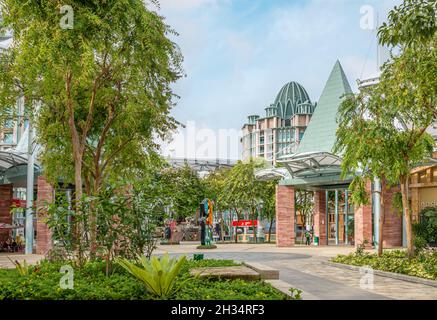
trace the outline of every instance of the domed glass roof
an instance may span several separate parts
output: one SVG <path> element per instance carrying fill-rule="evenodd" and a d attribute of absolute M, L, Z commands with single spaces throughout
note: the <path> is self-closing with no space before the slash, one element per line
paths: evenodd
<path fill-rule="evenodd" d="M 292 81 L 284 85 L 279 92 L 275 100 L 274 104 L 276 107 L 278 116 L 284 118 L 288 118 L 292 116 L 295 112 L 297 106 L 304 103 L 311 103 L 310 99 L 307 92 L 303 86 L 296 82 Z"/>

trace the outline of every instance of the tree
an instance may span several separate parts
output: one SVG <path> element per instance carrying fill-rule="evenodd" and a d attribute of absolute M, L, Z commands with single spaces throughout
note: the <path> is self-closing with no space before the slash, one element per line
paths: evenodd
<path fill-rule="evenodd" d="M 224 200 L 219 198 L 223 191 L 225 186 L 226 178 L 230 173 L 230 169 L 226 168 L 222 168 L 209 173 L 203 180 L 205 191 L 205 197 L 212 200 L 214 203 L 214 210 L 220 214 L 221 218 L 221 222 L 220 226 L 221 232 L 221 237 L 222 243 L 224 240 L 224 217 L 223 213 L 229 209 L 229 206 Z"/>
<path fill-rule="evenodd" d="M 379 95 L 376 88 L 363 89 L 357 96 L 351 94 L 344 100 L 340 107 L 338 115 L 338 120 L 339 126 L 336 134 L 337 136 L 334 152 L 342 154 L 342 177 L 352 176 L 353 180 L 350 184 L 351 198 L 353 203 L 358 206 L 369 204 L 369 198 L 366 189 L 366 180 L 374 181 L 376 180 L 383 181 L 388 179 L 389 184 L 393 185 L 397 183 L 399 177 L 390 172 L 393 159 L 391 140 L 394 136 L 398 134 L 398 129 L 394 126 L 393 121 L 387 121 L 383 122 L 381 118 L 381 102 L 376 99 Z M 379 220 L 379 224 L 378 255 L 382 256 L 383 245 L 384 203 L 384 193 L 382 189 L 373 191 L 379 193 L 381 210 Z"/>
<path fill-rule="evenodd" d="M 242 217 L 245 210 L 248 210 L 252 218 L 256 218 L 256 213 L 261 201 L 263 185 L 261 181 L 256 180 L 254 171 L 262 167 L 264 163 L 253 159 L 251 159 L 247 162 L 238 161 L 236 165 L 230 170 L 229 175 L 225 178 L 224 187 L 219 197 L 219 201 L 225 203 L 236 213 L 238 222 Z M 237 232 L 235 235 L 235 242 L 239 241 Z"/>
<path fill-rule="evenodd" d="M 171 207 L 171 209 L 175 214 L 175 218 L 178 220 L 194 215 L 205 195 L 204 186 L 196 171 L 191 168 L 186 164 L 184 167 L 176 168 L 167 167 L 162 170 L 159 176 L 159 183 L 164 187 L 162 191 L 163 200 L 165 204 Z"/>
<path fill-rule="evenodd" d="M 361 92 L 357 97 L 350 96 L 344 101 L 339 113 L 339 127 L 336 151 L 344 151 L 343 174 L 353 173 L 359 170 L 365 171 L 363 176 L 383 178 L 391 184 L 400 183 L 403 208 L 406 223 L 407 249 L 410 258 L 414 255 L 411 211 L 408 200 L 410 173 L 412 168 L 432 156 L 434 141 L 430 135 L 425 132 L 437 116 L 436 98 L 437 82 L 437 55 L 435 48 L 437 44 L 435 8 L 435 1 L 415 0 L 405 0 L 402 5 L 393 9 L 389 14 L 388 22 L 383 24 L 379 31 L 380 43 L 392 47 L 392 59 L 383 66 L 380 81 L 377 85 Z M 364 183 L 359 177 L 351 186 L 355 195 L 362 195 Z"/>
<path fill-rule="evenodd" d="M 82 197 L 82 188 L 84 184 L 89 195 L 98 192 L 109 175 L 129 175 L 133 166 L 141 166 L 144 158 L 157 147 L 153 140 L 154 136 L 164 137 L 168 131 L 174 128 L 174 121 L 169 115 L 174 96 L 169 86 L 181 76 L 181 56 L 177 47 L 167 36 L 174 32 L 164 23 L 163 18 L 151 10 L 140 0 L 102 1 L 95 0 L 87 1 L 69 0 L 61 4 L 71 6 L 74 13 L 74 24 L 72 30 L 59 27 L 61 3 L 57 1 L 26 1 L 2 0 L 3 25 L 14 33 L 12 48 L 1 55 L 2 78 L 0 100 L 2 106 L 12 105 L 16 98 L 23 94 L 27 107 L 31 109 L 32 101 L 41 101 L 41 107 L 35 115 L 38 132 L 38 141 L 43 147 L 41 161 L 45 169 L 45 173 L 53 182 L 61 177 L 67 182 L 71 179 L 75 186 L 75 199 L 78 204 Z M 91 223 L 95 225 L 96 217 L 91 217 Z M 96 231 L 91 231 L 94 240 Z"/>
<path fill-rule="evenodd" d="M 266 218 L 269 222 L 269 228 L 268 232 L 269 238 L 268 242 L 271 243 L 271 236 L 273 223 L 276 217 L 276 191 L 277 181 L 269 181 L 263 183 L 263 188 L 261 197 L 262 201 L 262 217 Z"/>

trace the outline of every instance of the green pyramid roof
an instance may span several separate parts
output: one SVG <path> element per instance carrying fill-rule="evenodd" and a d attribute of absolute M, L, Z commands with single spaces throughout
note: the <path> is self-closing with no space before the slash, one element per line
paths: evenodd
<path fill-rule="evenodd" d="M 311 152 L 331 152 L 335 142 L 336 138 L 337 123 L 336 120 L 337 112 L 342 100 L 342 96 L 347 93 L 353 93 L 346 76 L 339 61 L 338 60 L 335 64 L 323 91 L 313 115 L 305 132 L 296 154 Z"/>

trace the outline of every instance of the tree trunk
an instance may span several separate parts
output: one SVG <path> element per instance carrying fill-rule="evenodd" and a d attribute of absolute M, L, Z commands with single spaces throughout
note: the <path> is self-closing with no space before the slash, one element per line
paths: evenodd
<path fill-rule="evenodd" d="M 221 212 L 221 221 L 220 225 L 221 235 L 221 242 L 224 243 L 224 219 L 223 212 Z"/>
<path fill-rule="evenodd" d="M 405 177 L 401 178 L 401 186 L 402 202 L 404 213 L 405 220 L 406 224 L 407 249 L 407 254 L 410 259 L 414 256 L 414 251 L 413 238 L 412 229 L 411 212 L 409 207 L 408 198 L 408 177 Z"/>
<path fill-rule="evenodd" d="M 97 250 L 97 218 L 95 210 L 95 203 L 93 200 L 90 204 L 89 227 L 90 225 L 90 257 L 91 259 L 95 259 Z M 97 195 L 98 195 L 99 188 L 99 184 L 98 179 L 95 179 L 93 184 L 93 188 L 92 195 L 96 196 Z"/>
<path fill-rule="evenodd" d="M 71 71 L 67 71 L 66 80 L 67 108 L 69 112 L 69 116 L 68 123 L 71 135 L 72 148 L 73 154 L 74 167 L 75 179 L 75 209 L 78 216 L 82 214 L 81 210 L 82 188 L 82 171 L 83 149 L 80 144 L 80 140 L 75 121 L 75 116 L 73 103 L 71 95 L 72 85 L 72 75 Z M 81 266 L 84 258 L 82 245 L 84 229 L 83 221 L 80 221 L 77 226 L 76 234 L 78 247 L 78 253 L 79 263 Z"/>
<path fill-rule="evenodd" d="M 271 242 L 271 238 L 272 226 L 274 218 L 271 218 L 269 228 L 268 235 L 269 233 L 269 242 L 268 240 L 269 244 Z"/>
<path fill-rule="evenodd" d="M 381 257 L 383 253 L 383 227 L 385 218 L 384 201 L 384 195 L 383 190 L 384 188 L 381 183 L 380 201 L 381 209 L 380 207 L 379 227 L 378 247 L 378 256 L 380 256 Z"/>

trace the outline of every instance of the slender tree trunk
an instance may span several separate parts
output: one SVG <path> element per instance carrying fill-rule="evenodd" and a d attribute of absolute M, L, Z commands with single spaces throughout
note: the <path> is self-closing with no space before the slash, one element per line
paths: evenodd
<path fill-rule="evenodd" d="M 71 135 L 72 143 L 74 165 L 75 187 L 75 209 L 78 216 L 82 214 L 81 210 L 82 188 L 83 185 L 82 180 L 82 171 L 83 149 L 81 148 L 79 136 L 76 126 L 74 109 L 73 102 L 71 95 L 72 87 L 72 75 L 71 71 L 67 71 L 66 80 L 67 108 L 69 112 L 69 116 L 68 123 Z M 81 266 L 83 261 L 84 255 L 83 257 L 82 239 L 84 231 L 84 226 L 81 220 L 77 225 L 76 235 L 77 239 L 78 247 L 78 253 L 79 263 Z"/>
<path fill-rule="evenodd" d="M 382 256 L 383 252 L 383 227 L 385 218 L 384 201 L 384 191 L 383 193 L 384 188 L 381 183 L 380 203 L 381 207 L 380 212 L 379 222 L 379 226 L 378 249 L 378 256 Z"/>
<path fill-rule="evenodd" d="M 221 212 L 221 221 L 220 225 L 221 235 L 221 242 L 224 243 L 224 219 L 223 212 Z"/>
<path fill-rule="evenodd" d="M 401 186 L 402 202 L 404 213 L 405 220 L 406 224 L 407 249 L 407 253 L 409 258 L 412 258 L 414 255 L 414 251 L 413 238 L 412 229 L 411 212 L 409 207 L 408 198 L 408 177 L 402 177 L 401 180 Z"/>
<path fill-rule="evenodd" d="M 271 218 L 269 228 L 268 235 L 269 233 L 269 242 L 268 240 L 269 244 L 271 242 L 271 238 L 272 226 L 274 218 Z"/>
<path fill-rule="evenodd" d="M 90 212 L 89 219 L 90 225 L 89 223 L 90 229 L 90 257 L 91 259 L 95 259 L 97 250 L 97 218 L 95 210 L 95 204 L 93 200 L 90 204 Z M 95 179 L 94 180 L 92 194 L 94 196 L 98 195 L 99 187 L 99 178 Z"/>

